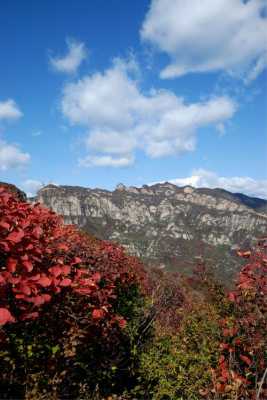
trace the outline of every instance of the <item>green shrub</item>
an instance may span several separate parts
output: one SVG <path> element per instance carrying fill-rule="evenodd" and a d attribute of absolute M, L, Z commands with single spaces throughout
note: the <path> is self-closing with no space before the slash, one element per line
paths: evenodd
<path fill-rule="evenodd" d="M 139 384 L 135 389 L 134 394 L 140 399 L 167 400 L 198 400 L 203 397 L 206 398 L 212 385 L 212 379 L 211 368 L 216 366 L 218 360 L 219 342 L 219 326 L 218 322 L 219 316 L 214 307 L 206 304 L 196 304 L 189 310 L 184 309 L 185 315 L 178 332 L 169 334 L 164 329 L 162 334 L 158 330 L 158 334 L 153 343 L 142 353 L 141 358 Z"/>

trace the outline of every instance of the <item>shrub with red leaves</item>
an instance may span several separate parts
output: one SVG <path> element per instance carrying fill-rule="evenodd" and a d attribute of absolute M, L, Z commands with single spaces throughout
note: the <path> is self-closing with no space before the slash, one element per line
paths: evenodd
<path fill-rule="evenodd" d="M 127 302 L 134 304 L 135 300 L 142 297 L 146 287 L 146 276 L 142 266 L 138 260 L 125 254 L 122 248 L 109 242 L 100 241 L 80 232 L 73 226 L 65 226 L 59 216 L 38 204 L 30 204 L 20 200 L 5 188 L 0 186 L 0 355 L 4 356 L 4 365 L 0 365 L 7 395 L 22 398 L 19 393 L 12 391 L 10 381 L 22 387 L 28 382 L 27 387 L 40 386 L 40 371 L 45 375 L 49 372 L 47 379 L 52 384 L 50 390 L 58 390 L 59 386 L 69 387 L 78 368 L 81 374 L 82 364 L 90 366 L 95 374 L 98 367 L 103 367 L 103 363 L 109 364 L 108 355 L 112 356 L 116 365 L 116 355 L 127 341 L 124 331 L 131 317 L 120 304 Z M 52 383 L 57 379 L 58 384 Z"/>
<path fill-rule="evenodd" d="M 217 393 L 221 393 L 222 398 L 229 398 L 230 394 L 236 399 L 267 399 L 267 393 L 266 379 L 267 363 L 267 253 L 267 238 L 262 238 L 259 242 L 257 247 L 251 251 L 238 251 L 237 255 L 248 260 L 246 264 L 241 271 L 237 281 L 235 290 L 228 295 L 229 300 L 232 302 L 233 308 L 232 314 L 221 321 L 222 335 L 224 339 L 220 346 L 222 354 L 220 358 L 218 371 L 214 372 L 215 384 L 215 389 Z"/>
<path fill-rule="evenodd" d="M 51 301 L 52 297 L 69 287 L 72 291 L 88 297 L 101 293 L 100 307 L 110 308 L 109 300 L 114 297 L 115 282 L 119 280 L 121 284 L 128 285 L 137 281 L 141 282 L 145 277 L 141 266 L 136 259 L 126 256 L 123 249 L 108 242 L 97 242 L 80 233 L 72 226 L 64 226 L 61 219 L 51 211 L 38 204 L 31 204 L 19 201 L 10 193 L 0 187 L 0 283 L 1 299 L 0 315 L 1 325 L 21 320 L 37 318 L 41 305 Z M 104 290 L 99 289 L 100 281 L 105 281 Z M 109 312 L 102 308 L 102 314 L 104 315 Z"/>

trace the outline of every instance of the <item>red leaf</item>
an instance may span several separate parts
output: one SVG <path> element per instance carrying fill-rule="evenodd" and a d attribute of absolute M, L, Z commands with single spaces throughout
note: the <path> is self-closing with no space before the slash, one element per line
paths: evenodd
<path fill-rule="evenodd" d="M 219 345 L 221 350 L 225 350 L 229 349 L 229 344 L 224 343 L 220 343 L 220 345 Z"/>
<path fill-rule="evenodd" d="M 30 320 L 38 318 L 39 314 L 38 312 L 31 312 L 33 313 L 28 313 L 23 315 L 21 318 L 21 320 L 27 320 L 32 319 Z"/>
<path fill-rule="evenodd" d="M 67 278 L 63 279 L 60 283 L 60 286 L 65 287 L 70 286 L 72 283 L 71 279 Z"/>
<path fill-rule="evenodd" d="M 32 299 L 32 302 L 35 304 L 33 305 L 39 306 L 43 304 L 44 304 L 45 301 L 42 296 L 36 296 L 36 297 Z"/>
<path fill-rule="evenodd" d="M 29 278 L 31 281 L 38 281 L 40 278 L 40 274 L 37 274 L 32 276 Z"/>
<path fill-rule="evenodd" d="M 229 329 L 229 336 L 234 336 L 238 333 L 238 329 L 236 327 L 232 327 L 230 328 Z"/>
<path fill-rule="evenodd" d="M 22 265 L 26 268 L 27 272 L 31 272 L 33 269 L 33 265 L 31 261 L 24 261 L 23 260 Z"/>
<path fill-rule="evenodd" d="M 8 240 L 14 243 L 19 243 L 22 239 L 24 237 L 24 233 L 23 230 L 18 230 L 20 231 L 14 231 L 9 234 L 6 238 L 6 240 Z"/>
<path fill-rule="evenodd" d="M 235 302 L 236 298 L 236 297 L 235 293 L 231 292 L 228 294 L 228 297 L 231 302 Z"/>
<path fill-rule="evenodd" d="M 46 276 L 42 276 L 38 281 L 35 282 L 44 287 L 47 287 L 51 285 L 52 281 L 51 279 Z"/>
<path fill-rule="evenodd" d="M 20 282 L 21 278 L 20 276 L 16 277 L 12 276 L 10 277 L 9 278 L 9 283 L 16 285 L 16 284 Z"/>
<path fill-rule="evenodd" d="M 25 295 L 23 294 L 16 294 L 15 297 L 17 299 L 24 299 L 25 297 Z"/>
<path fill-rule="evenodd" d="M 229 329 L 225 328 L 224 330 L 223 328 L 223 336 L 225 337 L 230 336 L 230 332 Z"/>
<path fill-rule="evenodd" d="M 104 311 L 101 309 L 94 309 L 92 313 L 92 318 L 95 319 L 102 319 L 104 316 Z"/>
<path fill-rule="evenodd" d="M 244 355 L 240 355 L 240 359 L 244 362 L 249 366 L 252 364 L 252 360 L 248 357 Z"/>
<path fill-rule="evenodd" d="M 10 246 L 7 242 L 3 241 L 2 242 L 1 240 L 0 245 L 4 250 L 5 252 L 9 252 L 10 250 Z"/>
<path fill-rule="evenodd" d="M 10 224 L 4 221 L 0 221 L 0 227 L 1 227 L 8 230 L 9 228 L 10 230 Z"/>
<path fill-rule="evenodd" d="M 24 230 L 30 226 L 30 222 L 26 220 L 21 222 L 21 226 Z"/>
<path fill-rule="evenodd" d="M 119 319 L 118 323 L 120 328 L 123 329 L 126 327 L 127 323 L 125 319 L 121 318 L 122 319 Z"/>
<path fill-rule="evenodd" d="M 223 355 L 219 357 L 219 364 L 223 364 L 225 362 L 225 358 Z"/>
<path fill-rule="evenodd" d="M 39 306 L 51 300 L 51 296 L 47 294 L 42 294 L 44 295 L 40 295 L 35 297 L 29 298 L 29 301 L 33 303 L 34 303 L 35 306 Z"/>
<path fill-rule="evenodd" d="M 65 244 L 61 243 L 63 244 L 59 244 L 57 247 L 58 249 L 64 251 L 68 251 L 69 249 L 69 247 Z"/>
<path fill-rule="evenodd" d="M 92 289 L 90 288 L 84 287 L 86 288 L 74 288 L 74 292 L 84 295 L 88 295 L 92 293 Z"/>
<path fill-rule="evenodd" d="M 95 281 L 95 282 L 99 282 L 101 279 L 101 274 L 98 272 L 94 273 L 91 277 L 91 279 Z"/>
<path fill-rule="evenodd" d="M 43 294 L 42 296 L 45 301 L 45 302 L 49 302 L 51 299 L 51 295 L 47 294 Z"/>
<path fill-rule="evenodd" d="M 62 267 L 56 266 L 52 267 L 51 268 L 50 266 L 49 271 L 54 277 L 57 277 L 62 274 Z"/>
<path fill-rule="evenodd" d="M 71 271 L 71 267 L 67 265 L 63 265 L 65 266 L 62 266 L 62 270 L 63 274 L 68 275 Z"/>
<path fill-rule="evenodd" d="M 82 259 L 79 257 L 74 257 L 74 258 L 71 263 L 73 265 L 78 264 L 82 262 Z"/>
<path fill-rule="evenodd" d="M 221 375 L 225 382 L 227 381 L 228 378 L 229 380 L 230 375 L 229 377 L 229 373 L 228 370 L 224 368 L 221 373 Z"/>
<path fill-rule="evenodd" d="M 88 270 L 84 268 L 80 268 L 78 269 L 77 269 L 76 273 L 76 277 L 79 278 L 84 274 L 88 274 Z"/>
<path fill-rule="evenodd" d="M 249 279 L 242 281 L 238 286 L 238 288 L 243 289 L 252 289 L 253 287 L 253 285 L 254 281 L 250 279 Z"/>
<path fill-rule="evenodd" d="M 31 288 L 25 284 L 21 284 L 19 288 L 20 291 L 25 295 L 29 296 L 31 293 Z"/>
<path fill-rule="evenodd" d="M 43 234 L 43 231 L 41 227 L 38 226 L 34 228 L 32 232 L 33 236 L 38 239 L 39 239 L 42 234 Z"/>
<path fill-rule="evenodd" d="M 17 261 L 16 259 L 9 257 L 7 261 L 7 268 L 9 272 L 14 273 L 16 271 Z"/>
<path fill-rule="evenodd" d="M 13 317 L 8 309 L 4 308 L 0 308 L 0 325 L 4 325 L 9 322 L 15 322 L 15 321 L 14 317 Z"/>

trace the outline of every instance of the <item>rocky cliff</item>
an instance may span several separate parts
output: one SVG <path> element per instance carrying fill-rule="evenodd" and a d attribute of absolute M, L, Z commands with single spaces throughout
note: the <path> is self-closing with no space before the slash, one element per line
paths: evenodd
<path fill-rule="evenodd" d="M 209 267 L 214 270 L 216 276 L 225 281 L 232 279 L 238 264 L 232 255 L 237 247 L 250 245 L 256 238 L 267 233 L 267 201 L 253 198 L 239 194 L 233 194 L 220 189 L 195 189 L 189 186 L 181 188 L 169 183 L 140 187 L 126 187 L 120 183 L 114 191 L 67 186 L 60 186 L 48 185 L 40 190 L 36 199 L 63 216 L 66 223 L 77 224 L 83 229 L 102 239 L 109 239 L 123 244 L 129 252 L 138 255 L 146 261 L 162 268 L 174 269 L 183 271 L 191 271 L 198 257 L 204 256 Z"/>

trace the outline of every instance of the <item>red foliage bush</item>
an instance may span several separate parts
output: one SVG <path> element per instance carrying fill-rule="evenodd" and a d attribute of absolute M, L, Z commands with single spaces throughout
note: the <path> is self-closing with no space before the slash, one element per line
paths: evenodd
<path fill-rule="evenodd" d="M 26 389 L 37 386 L 41 390 L 56 390 L 57 394 L 66 398 L 77 395 L 79 383 L 83 378 L 92 389 L 96 386 L 97 380 L 108 379 L 104 372 L 111 371 L 111 365 L 119 364 L 123 354 L 128 351 L 128 342 L 126 331 L 127 321 L 131 319 L 130 311 L 139 295 L 146 291 L 146 275 L 141 264 L 136 258 L 126 255 L 121 247 L 106 241 L 99 241 L 80 231 L 74 226 L 66 226 L 58 215 L 38 204 L 31 204 L 23 201 L 0 185 L 0 349 L 3 390 L 11 397 L 24 398 Z M 129 303 L 128 309 L 124 306 Z"/>
<path fill-rule="evenodd" d="M 8 192 L 2 187 L 0 191 L 0 321 L 1 325 L 11 322 L 37 318 L 41 307 L 66 288 L 81 295 L 94 299 L 91 305 L 88 300 L 88 316 L 98 320 L 104 318 L 109 314 L 111 307 L 110 301 L 114 298 L 114 290 L 118 280 L 123 285 L 128 285 L 136 281 L 140 283 L 145 278 L 140 263 L 133 258 L 126 256 L 121 248 L 110 243 L 96 241 L 81 233 L 73 226 L 64 226 L 61 218 L 51 211 L 38 204 L 31 204 L 18 200 L 13 194 Z M 100 287 L 103 280 L 105 283 L 104 287 Z"/>
<path fill-rule="evenodd" d="M 267 241 L 265 237 L 259 241 L 257 248 L 251 251 L 239 251 L 237 255 L 248 260 L 247 264 L 243 268 L 240 273 L 237 281 L 235 290 L 228 295 L 229 299 L 232 303 L 233 307 L 233 312 L 221 321 L 222 335 L 224 339 L 220 346 L 221 348 L 221 354 L 217 376 L 215 373 L 215 390 L 223 396 L 229 397 L 230 392 L 234 393 L 233 398 L 240 399 L 267 399 L 267 393 L 266 380 L 267 358 L 266 350 L 267 345 Z"/>

